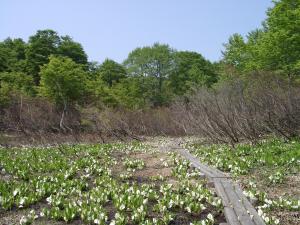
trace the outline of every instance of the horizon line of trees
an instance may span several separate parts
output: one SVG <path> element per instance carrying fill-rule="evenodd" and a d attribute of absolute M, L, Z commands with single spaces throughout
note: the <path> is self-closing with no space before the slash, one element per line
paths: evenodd
<path fill-rule="evenodd" d="M 130 52 L 126 60 L 121 64 L 107 58 L 100 64 L 96 62 L 89 62 L 86 54 L 81 44 L 75 41 L 69 36 L 59 36 L 54 30 L 38 30 L 35 35 L 30 36 L 27 43 L 20 38 L 14 39 L 8 38 L 0 43 L 0 102 L 2 106 L 8 103 L 11 94 L 18 92 L 32 97 L 41 96 L 46 98 L 58 105 L 63 105 L 68 102 L 103 104 L 112 107 L 122 106 L 126 108 L 135 109 L 168 105 L 173 98 L 184 95 L 197 86 L 211 87 L 217 80 L 217 75 L 215 65 L 198 53 L 189 51 L 177 51 L 166 44 L 155 43 L 151 46 L 139 47 Z"/>

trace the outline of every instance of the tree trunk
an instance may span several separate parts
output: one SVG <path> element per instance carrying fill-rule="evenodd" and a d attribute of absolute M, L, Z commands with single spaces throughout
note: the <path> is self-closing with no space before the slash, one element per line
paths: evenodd
<path fill-rule="evenodd" d="M 60 122 L 60 129 L 62 129 L 65 133 L 66 131 L 64 124 L 64 120 L 65 114 L 67 110 L 67 106 L 65 102 L 64 101 L 64 106 L 61 117 Z"/>

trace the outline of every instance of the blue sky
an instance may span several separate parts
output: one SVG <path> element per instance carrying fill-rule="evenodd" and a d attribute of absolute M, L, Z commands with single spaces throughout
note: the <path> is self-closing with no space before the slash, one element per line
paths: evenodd
<path fill-rule="evenodd" d="M 238 33 L 245 35 L 250 31 L 261 26 L 261 22 L 266 18 L 265 11 L 272 6 L 272 0 L 0 0 L 0 41 L 8 37 L 16 38 L 20 37 L 27 41 L 29 36 L 33 34 L 39 29 L 53 29 L 61 35 L 71 35 L 75 41 L 81 42 L 90 60 L 101 62 L 108 57 L 121 63 L 133 49 L 139 46 L 151 45 L 155 42 L 167 43 L 175 49 L 196 51 L 212 61 L 218 60 L 221 56 L 222 44 L 226 42 L 231 34 Z"/>

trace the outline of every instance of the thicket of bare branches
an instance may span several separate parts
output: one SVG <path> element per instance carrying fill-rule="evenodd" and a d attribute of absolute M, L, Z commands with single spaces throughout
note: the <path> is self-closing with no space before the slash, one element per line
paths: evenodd
<path fill-rule="evenodd" d="M 100 108 L 90 106 L 69 108 L 65 116 L 64 124 L 68 129 L 61 130 L 60 125 L 61 113 L 62 109 L 56 107 L 52 104 L 42 99 L 21 98 L 20 96 L 15 96 L 8 107 L 2 109 L 0 113 L 0 132 L 7 133 L 17 133 L 25 135 L 29 137 L 38 136 L 38 138 L 51 139 L 52 134 L 64 136 L 72 136 L 72 141 L 79 139 L 81 135 L 95 135 L 100 141 L 104 142 L 111 138 L 122 140 L 129 138 L 134 139 L 140 139 L 140 136 L 169 135 L 185 135 L 183 129 L 173 121 L 171 110 L 168 108 L 162 108 L 132 111 L 121 109 L 112 109 L 104 107 Z"/>
<path fill-rule="evenodd" d="M 288 139 L 300 135 L 300 87 L 290 86 L 285 82 L 275 77 L 257 77 L 257 75 L 245 81 L 239 80 L 224 83 L 213 90 L 199 90 L 187 99 L 179 101 L 173 105 L 173 111 L 187 133 L 194 134 L 199 134 L 216 142 L 230 143 L 233 145 L 243 140 L 248 140 L 255 142 L 264 135 L 273 134 Z"/>
<path fill-rule="evenodd" d="M 13 96 L 11 100 L 9 105 L 1 110 L 0 125 L 0 130 L 8 132 L 21 132 L 25 133 L 40 132 L 61 132 L 59 125 L 59 123 L 61 116 L 61 109 L 55 107 L 54 105 L 43 99 L 35 98 L 30 98 L 22 96 Z M 74 129 L 80 128 L 80 113 L 76 110 L 72 109 L 67 113 L 69 114 L 66 118 L 66 124 Z"/>
<path fill-rule="evenodd" d="M 127 110 L 94 107 L 90 106 L 70 108 L 65 117 L 65 124 L 68 128 L 67 132 L 60 129 L 59 123 L 61 116 L 61 110 L 45 100 L 36 98 L 32 99 L 19 96 L 15 96 L 8 107 L 0 109 L 0 131 L 5 132 L 16 132 L 23 133 L 28 136 L 35 134 L 42 136 L 51 133 L 59 135 L 72 135 L 76 138 L 80 134 L 95 134 L 104 142 L 107 137 L 113 137 L 121 140 L 127 138 L 139 139 L 139 136 L 170 135 L 198 135 L 210 139 L 215 142 L 234 144 L 244 140 L 255 142 L 265 135 L 273 134 L 288 139 L 300 135 L 300 87 L 290 85 L 272 74 L 268 75 L 255 74 L 252 78 L 223 82 L 213 89 L 200 89 L 190 96 L 177 100 L 169 107 L 131 111 Z"/>

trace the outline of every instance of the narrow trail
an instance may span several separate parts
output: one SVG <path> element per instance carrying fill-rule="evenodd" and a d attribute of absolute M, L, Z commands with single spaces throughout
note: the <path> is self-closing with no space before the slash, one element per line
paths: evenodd
<path fill-rule="evenodd" d="M 226 220 L 229 225 L 265 225 L 265 223 L 261 217 L 258 214 L 256 210 L 248 200 L 244 194 L 240 186 L 232 180 L 230 176 L 224 173 L 217 169 L 211 167 L 202 163 L 187 150 L 182 146 L 182 139 L 172 139 L 165 142 L 150 144 L 154 147 L 164 152 L 174 151 L 180 154 L 190 162 L 192 166 L 198 169 L 204 177 L 205 176 L 208 180 L 210 186 L 214 188 L 217 194 L 222 200 L 224 207 L 224 212 Z"/>

